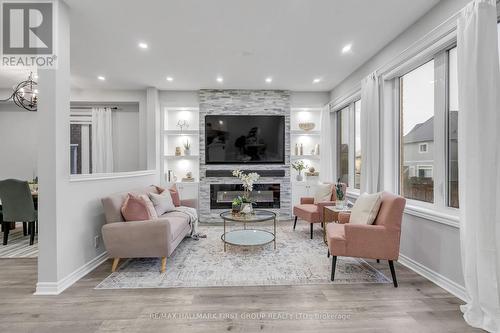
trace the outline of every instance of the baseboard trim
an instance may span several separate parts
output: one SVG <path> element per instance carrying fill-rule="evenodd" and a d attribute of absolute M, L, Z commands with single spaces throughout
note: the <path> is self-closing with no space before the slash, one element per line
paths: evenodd
<path fill-rule="evenodd" d="M 36 290 L 34 294 L 38 296 L 43 295 L 58 295 L 79 280 L 92 271 L 108 259 L 108 255 L 106 251 L 105 251 L 70 274 L 62 279 L 56 282 L 38 282 L 36 286 Z"/>
<path fill-rule="evenodd" d="M 400 254 L 398 262 L 408 268 L 439 286 L 455 296 L 465 302 L 466 300 L 466 294 L 464 286 L 463 286 L 436 272 L 423 265 L 408 257 Z"/>

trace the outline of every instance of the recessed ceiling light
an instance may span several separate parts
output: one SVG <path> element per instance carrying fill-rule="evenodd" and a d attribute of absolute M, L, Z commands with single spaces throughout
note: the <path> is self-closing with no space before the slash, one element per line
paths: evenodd
<path fill-rule="evenodd" d="M 172 82 L 173 81 L 173 77 L 169 76 L 167 76 L 166 79 L 167 81 Z"/>
<path fill-rule="evenodd" d="M 98 78 L 97 76 L 98 80 L 104 81 L 107 79 L 103 76 L 98 76 Z"/>
<path fill-rule="evenodd" d="M 321 82 L 321 78 L 315 78 L 313 81 L 314 84 Z"/>
<path fill-rule="evenodd" d="M 219 76 L 216 78 L 216 80 L 217 82 L 222 83 L 223 81 L 223 77 Z"/>
<path fill-rule="evenodd" d="M 267 77 L 265 80 L 266 83 L 271 83 L 273 79 L 271 78 L 273 77 Z"/>
<path fill-rule="evenodd" d="M 142 49 L 146 49 L 148 48 L 148 44 L 143 42 L 140 42 L 138 45 L 138 47 Z"/>
<path fill-rule="evenodd" d="M 349 44 L 345 45 L 342 49 L 342 53 L 345 53 L 343 54 L 350 52 L 352 48 L 352 44 Z"/>

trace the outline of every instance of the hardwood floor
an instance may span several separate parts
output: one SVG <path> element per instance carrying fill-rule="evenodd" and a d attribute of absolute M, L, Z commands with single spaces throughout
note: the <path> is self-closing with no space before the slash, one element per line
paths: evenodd
<path fill-rule="evenodd" d="M 396 290 L 391 284 L 316 285 L 292 286 L 197 288 L 118 290 L 96 290 L 92 289 L 111 271 L 111 259 L 58 296 L 33 296 L 36 279 L 36 259 L 0 259 L 0 332 L 71 332 L 243 332 L 369 332 L 477 332 L 466 325 L 459 310 L 461 301 L 435 285 L 397 263 L 399 286 Z M 385 260 L 378 264 L 373 261 L 374 266 L 390 276 L 389 268 Z M 267 316 L 260 319 L 251 319 L 257 315 Z M 322 315 L 327 317 L 318 319 L 314 316 Z"/>

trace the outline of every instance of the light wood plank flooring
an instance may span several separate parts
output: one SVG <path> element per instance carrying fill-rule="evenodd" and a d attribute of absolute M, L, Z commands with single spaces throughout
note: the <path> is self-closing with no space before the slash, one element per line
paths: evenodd
<path fill-rule="evenodd" d="M 96 290 L 92 289 L 111 271 L 111 259 L 58 296 L 33 296 L 36 279 L 36 259 L 25 259 L 0 259 L 0 332 L 71 332 L 285 332 L 476 332 L 465 324 L 459 310 L 460 300 L 423 278 L 400 265 L 396 265 L 400 286 L 397 290 L 390 284 L 322 285 L 294 286 L 196 288 L 122 290 Z M 390 277 L 387 262 L 373 263 L 374 266 Z M 332 318 L 314 319 L 315 314 L 324 314 Z M 249 319 L 257 315 L 266 315 L 261 319 Z M 191 319 L 171 317 L 190 315 Z"/>

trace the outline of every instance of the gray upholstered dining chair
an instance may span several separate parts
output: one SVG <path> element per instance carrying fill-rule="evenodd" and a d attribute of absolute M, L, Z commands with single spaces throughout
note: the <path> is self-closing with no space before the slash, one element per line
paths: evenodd
<path fill-rule="evenodd" d="M 33 245 L 36 227 L 37 215 L 28 182 L 14 179 L 8 179 L 6 180 L 0 181 L 0 199 L 2 202 L 2 209 L 3 219 L 1 222 L 4 235 L 3 240 L 3 245 L 7 245 L 8 237 L 10 229 L 10 223 L 15 222 L 28 222 L 28 232 L 30 235 L 30 245 Z"/>

